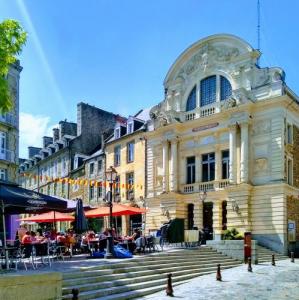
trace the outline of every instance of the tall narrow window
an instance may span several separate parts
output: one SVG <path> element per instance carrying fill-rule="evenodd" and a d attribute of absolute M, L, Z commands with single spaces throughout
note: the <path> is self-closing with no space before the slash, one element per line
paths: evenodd
<path fill-rule="evenodd" d="M 132 171 L 131 173 L 127 173 L 126 175 L 127 191 L 127 200 L 133 200 L 134 198 L 134 174 Z"/>
<path fill-rule="evenodd" d="M 186 105 L 186 111 L 190 111 L 195 109 L 196 107 L 196 85 L 191 91 L 188 97 Z"/>
<path fill-rule="evenodd" d="M 93 175 L 94 173 L 94 163 L 90 163 L 89 166 L 89 175 Z"/>
<path fill-rule="evenodd" d="M 89 200 L 95 199 L 94 198 L 94 188 L 95 187 L 91 186 L 89 188 Z"/>
<path fill-rule="evenodd" d="M 187 168 L 187 184 L 191 184 L 195 183 L 196 178 L 195 175 L 195 156 L 191 156 L 193 157 L 187 157 L 187 162 L 186 160 L 187 166 L 186 166 Z"/>
<path fill-rule="evenodd" d="M 5 156 L 6 152 L 5 154 L 6 150 L 6 134 L 5 132 L 1 132 L 0 130 L 0 157 L 1 159 L 5 159 L 6 158 Z"/>
<path fill-rule="evenodd" d="M 225 77 L 221 76 L 220 77 L 220 101 L 228 99 L 231 96 L 232 92 L 232 88 L 230 83 Z"/>
<path fill-rule="evenodd" d="M 119 145 L 115 147 L 114 150 L 114 166 L 118 166 L 120 165 L 121 153 L 121 149 L 120 145 Z"/>
<path fill-rule="evenodd" d="M 127 162 L 133 162 L 134 160 L 134 140 L 133 142 L 129 142 L 127 145 Z"/>
<path fill-rule="evenodd" d="M 131 123 L 128 123 L 127 128 L 127 133 L 129 134 L 133 132 L 133 122 L 129 122 Z"/>
<path fill-rule="evenodd" d="M 202 181 L 204 182 L 213 181 L 215 178 L 215 153 L 210 153 L 202 155 Z"/>
<path fill-rule="evenodd" d="M 227 230 L 227 201 L 223 201 L 222 204 L 222 230 Z"/>
<path fill-rule="evenodd" d="M 226 150 L 222 151 L 222 179 L 228 179 L 229 177 L 229 150 Z"/>
<path fill-rule="evenodd" d="M 216 100 L 216 75 L 214 75 L 201 80 L 200 85 L 200 105 L 201 107 L 215 102 Z"/>
<path fill-rule="evenodd" d="M 287 162 L 287 182 L 289 185 L 293 185 L 293 161 L 290 159 L 288 159 Z"/>
<path fill-rule="evenodd" d="M 98 173 L 99 175 L 102 171 L 103 167 L 103 161 L 101 158 L 98 162 Z"/>
<path fill-rule="evenodd" d="M 0 180 L 1 180 L 5 181 L 6 179 L 7 170 L 5 169 L 0 169 Z"/>
<path fill-rule="evenodd" d="M 116 128 L 114 133 L 115 139 L 121 138 L 120 137 L 120 127 L 119 127 L 117 128 Z"/>
<path fill-rule="evenodd" d="M 189 230 L 193 229 L 194 225 L 194 204 L 188 204 L 188 230 Z"/>
<path fill-rule="evenodd" d="M 287 124 L 287 142 L 288 144 L 292 144 L 293 142 L 293 133 L 292 126 L 291 124 Z"/>
<path fill-rule="evenodd" d="M 120 194 L 120 176 L 116 176 L 115 183 L 115 192 L 116 194 Z"/>
<path fill-rule="evenodd" d="M 100 182 L 98 188 L 98 199 L 104 198 L 103 197 L 103 189 L 102 182 Z"/>

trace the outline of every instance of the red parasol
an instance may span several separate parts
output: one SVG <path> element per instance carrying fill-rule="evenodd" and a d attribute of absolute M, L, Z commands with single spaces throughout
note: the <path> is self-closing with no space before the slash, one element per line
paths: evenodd
<path fill-rule="evenodd" d="M 52 211 L 50 211 L 50 212 L 32 216 L 20 219 L 20 221 L 27 221 L 40 223 L 44 222 L 46 223 L 50 223 L 60 221 L 74 221 L 75 218 L 72 216 L 68 214 Z"/>
<path fill-rule="evenodd" d="M 132 215 L 138 214 L 142 214 L 147 212 L 148 211 L 144 208 L 140 208 L 129 206 L 123 204 L 113 203 L 112 214 L 112 216 Z M 110 215 L 110 210 L 109 206 L 104 206 L 106 207 L 101 207 L 87 211 L 84 215 L 88 218 L 92 218 L 108 216 Z"/>

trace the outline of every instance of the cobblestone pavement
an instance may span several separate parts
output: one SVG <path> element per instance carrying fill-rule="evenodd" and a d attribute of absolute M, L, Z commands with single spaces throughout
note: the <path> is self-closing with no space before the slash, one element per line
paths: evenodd
<path fill-rule="evenodd" d="M 247 272 L 247 265 L 245 265 L 222 271 L 222 282 L 216 281 L 214 274 L 198 277 L 178 286 L 174 286 L 174 298 L 181 299 L 191 299 L 198 300 L 200 299 L 239 300 L 259 299 L 264 300 L 282 300 L 286 299 L 299 300 L 299 258 L 295 263 L 291 263 L 289 260 L 285 260 L 276 262 L 276 266 L 271 266 L 270 262 L 257 265 L 253 265 L 253 273 Z M 159 300 L 172 298 L 165 296 L 165 290 L 139 299 L 148 300 L 152 299 Z"/>

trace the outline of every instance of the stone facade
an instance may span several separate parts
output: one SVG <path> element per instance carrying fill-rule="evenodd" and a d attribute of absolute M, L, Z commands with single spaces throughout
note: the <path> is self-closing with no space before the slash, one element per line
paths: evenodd
<path fill-rule="evenodd" d="M 260 243 L 281 252 L 287 252 L 287 213 L 286 196 L 290 193 L 298 193 L 293 180 L 296 176 L 296 156 L 291 149 L 298 147 L 296 137 L 290 140 L 291 128 L 298 127 L 299 112 L 298 99 L 284 83 L 284 71 L 279 68 L 258 68 L 257 63 L 260 53 L 242 40 L 232 35 L 214 35 L 198 41 L 181 54 L 171 67 L 164 81 L 165 99 L 151 110 L 151 121 L 147 135 L 147 203 L 149 208 L 146 227 L 152 230 L 158 229 L 168 218 L 184 218 L 186 229 L 192 225 L 200 228 L 207 227 L 215 239 L 220 239 L 224 229 L 237 228 L 240 232 L 251 231 L 254 238 Z"/>

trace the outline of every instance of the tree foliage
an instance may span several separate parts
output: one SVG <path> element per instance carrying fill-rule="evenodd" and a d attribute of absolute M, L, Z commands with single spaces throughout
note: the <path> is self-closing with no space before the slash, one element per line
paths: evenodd
<path fill-rule="evenodd" d="M 12 96 L 10 92 L 8 83 L 6 79 L 10 66 L 15 62 L 17 58 L 16 56 L 20 54 L 23 46 L 26 42 L 27 34 L 22 27 L 17 21 L 8 19 L 3 21 L 0 25 L 0 112 L 3 113 L 7 112 L 12 109 L 13 105 Z"/>

